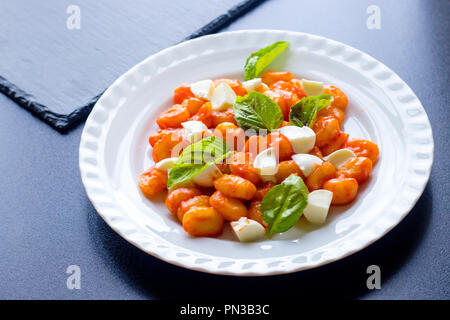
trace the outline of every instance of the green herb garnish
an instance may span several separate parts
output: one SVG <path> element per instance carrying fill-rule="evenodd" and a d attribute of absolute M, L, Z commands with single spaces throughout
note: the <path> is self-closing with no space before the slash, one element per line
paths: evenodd
<path fill-rule="evenodd" d="M 250 80 L 259 76 L 266 67 L 280 54 L 286 49 L 290 42 L 284 41 L 278 41 L 273 44 L 261 49 L 254 53 L 253 53 L 247 58 L 244 69 L 244 81 Z"/>
<path fill-rule="evenodd" d="M 192 179 L 212 164 L 218 163 L 227 157 L 230 153 L 225 142 L 220 138 L 215 136 L 211 136 L 188 146 L 179 157 L 174 167 L 169 171 L 167 186 L 169 190 L 173 188 L 190 184 Z"/>
<path fill-rule="evenodd" d="M 290 124 L 295 125 L 300 127 L 307 126 L 311 127 L 313 125 L 318 111 L 327 106 L 331 104 L 331 100 L 332 96 L 323 94 L 324 95 L 304 97 L 291 108 L 289 116 Z"/>
<path fill-rule="evenodd" d="M 249 129 L 253 129 L 258 131 L 262 129 L 268 131 L 279 128 L 283 120 L 283 115 L 279 106 L 271 99 L 262 93 L 256 92 L 251 92 L 243 97 L 237 97 L 234 107 L 234 116 L 238 125 L 245 130 Z"/>
<path fill-rule="evenodd" d="M 301 177 L 292 174 L 280 184 L 273 187 L 266 195 L 263 199 L 261 205 L 261 210 L 264 222 L 268 223 L 268 232 L 270 238 L 273 233 L 280 233 L 288 230 L 297 223 L 303 212 L 308 202 L 308 190 Z"/>

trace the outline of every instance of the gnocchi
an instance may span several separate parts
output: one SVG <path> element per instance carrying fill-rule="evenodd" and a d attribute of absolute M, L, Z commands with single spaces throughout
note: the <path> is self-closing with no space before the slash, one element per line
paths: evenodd
<path fill-rule="evenodd" d="M 300 208 L 309 222 L 323 224 L 332 205 L 347 205 L 356 199 L 360 184 L 367 182 L 381 151 L 375 143 L 364 139 L 349 139 L 349 134 L 342 130 L 349 99 L 339 87 L 314 80 L 306 80 L 289 72 L 268 70 L 260 75 L 260 69 L 257 74 L 250 77 L 246 75 L 245 82 L 228 78 L 200 80 L 192 84 L 182 84 L 173 91 L 173 104 L 156 118 L 156 123 L 159 128 L 147 138 L 155 164 L 141 174 L 138 180 L 138 186 L 144 196 L 152 200 L 154 196 L 167 191 L 165 206 L 189 235 L 196 237 L 214 237 L 220 235 L 223 229 L 231 227 L 240 241 L 255 240 L 267 232 L 270 237 L 273 224 L 283 218 L 283 208 L 291 202 L 300 201 L 295 208 Z M 297 193 L 290 197 L 284 195 L 297 188 Z M 272 211 L 267 209 L 274 205 L 279 205 L 279 209 Z M 201 161 L 195 163 L 183 162 L 187 159 Z M 205 153 L 207 149 L 211 157 L 206 160 Z M 273 217 L 278 211 L 282 212 L 278 218 Z M 309 107 L 304 109 L 305 103 L 310 103 Z M 351 156 L 339 156 L 345 152 Z M 277 232 L 284 232 L 281 226 Z"/>

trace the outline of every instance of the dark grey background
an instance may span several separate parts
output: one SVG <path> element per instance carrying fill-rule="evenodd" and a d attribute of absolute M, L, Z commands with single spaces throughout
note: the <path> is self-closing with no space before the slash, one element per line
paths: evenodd
<path fill-rule="evenodd" d="M 340 298 L 387 299 L 450 299 L 449 226 L 449 126 L 450 116 L 448 87 L 449 83 L 449 1 L 441 0 L 365 1 L 358 0 L 322 1 L 270 0 L 227 28 L 231 30 L 251 28 L 275 28 L 310 32 L 342 41 L 366 52 L 388 65 L 410 85 L 422 102 L 432 123 L 435 142 L 435 160 L 430 181 L 421 199 L 403 222 L 383 238 L 359 253 L 335 263 L 313 270 L 282 276 L 243 279 L 197 273 L 169 265 L 139 251 L 113 232 L 96 213 L 86 196 L 80 179 L 78 167 L 78 148 L 82 125 L 67 135 L 60 135 L 0 94 L 0 201 L 0 298 L 106 299 L 227 297 L 232 298 L 314 298 L 320 296 Z M 34 80 L 14 57 L 15 51 L 5 52 L 4 39 L 0 44 L 0 67 L 13 74 L 17 83 L 37 89 L 33 94 L 48 99 L 55 95 L 61 99 L 65 96 L 56 88 L 49 90 L 57 79 L 75 90 L 74 101 L 85 95 L 87 90 L 101 88 L 150 52 L 132 52 L 146 43 L 141 37 L 134 46 L 122 45 L 127 42 L 127 30 L 137 30 L 143 18 L 135 19 L 133 0 L 115 8 L 117 28 L 110 24 L 114 31 L 102 30 L 103 37 L 93 37 L 102 43 L 86 42 L 80 45 L 85 55 L 82 63 L 58 70 L 62 57 L 51 51 L 45 65 L 51 76 Z M 28 55 L 30 68 L 37 70 L 46 48 L 52 48 L 52 41 L 45 36 L 47 23 L 53 25 L 55 33 L 65 33 L 65 4 L 57 13 L 63 21 L 58 24 L 45 18 L 33 28 L 32 34 L 40 40 Z M 150 32 L 161 35 L 155 46 L 164 47 L 188 34 L 188 25 L 180 26 L 180 32 L 174 35 L 168 20 Z M 1 32 L 7 25 L 9 32 L 8 41 L 21 41 L 15 32 L 30 22 L 7 14 L 0 9 Z M 380 265 L 382 273 L 382 290 L 369 291 L 366 287 L 366 267 L 371 264 Z M 65 269 L 72 264 L 80 265 L 82 274 L 81 290 L 67 290 Z M 366 7 L 375 3 L 381 7 L 381 30 L 367 30 L 366 25 Z M 82 1 L 82 15 L 93 8 L 99 12 L 112 12 L 108 1 Z M 115 48 L 103 53 L 105 62 L 89 64 L 90 47 L 105 48 Z M 186 14 L 193 17 L 202 16 L 204 10 L 193 1 Z M 81 68 L 89 71 L 90 76 L 72 84 L 70 75 L 79 73 Z M 82 21 L 82 33 L 100 32 L 98 28 Z M 33 6 L 30 1 L 28 10 L 40 10 L 44 2 Z M 171 16 L 164 8 L 156 8 L 164 15 Z M 65 50 L 71 45 L 64 42 L 59 45 Z M 133 57 L 122 62 L 122 55 Z M 145 32 L 136 31 L 144 38 Z M 14 6 L 15 0 L 6 5 Z"/>

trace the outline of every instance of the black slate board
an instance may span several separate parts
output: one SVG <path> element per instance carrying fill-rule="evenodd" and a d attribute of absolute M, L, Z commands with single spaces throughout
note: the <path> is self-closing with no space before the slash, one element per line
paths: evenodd
<path fill-rule="evenodd" d="M 119 0 L 109 1 L 77 1 L 76 5 L 80 8 L 80 30 L 71 30 L 66 27 L 66 21 L 70 14 L 65 11 L 74 2 L 67 0 L 52 0 L 35 4 L 23 1 L 4 2 L 0 3 L 0 30 L 7 30 L 0 35 L 0 75 L 0 91 L 19 105 L 61 133 L 67 132 L 85 119 L 106 87 L 116 78 L 129 68 L 149 55 L 177 42 L 217 32 L 265 0 L 230 0 L 225 2 L 218 0 L 196 0 L 195 6 L 191 6 L 189 2 L 180 0 L 172 1 L 159 0 L 145 1 L 133 1 L 131 6 Z M 13 16 L 17 19 L 23 19 L 20 29 L 11 30 L 5 15 Z M 92 76 L 101 78 L 93 88 L 91 81 L 82 81 Z M 161 30 L 161 24 L 167 28 L 167 33 L 153 32 L 151 30 Z M 18 77 L 18 74 L 27 74 L 28 78 Z M 39 46 L 45 38 L 46 47 Z M 15 40 L 8 36 L 14 32 Z"/>

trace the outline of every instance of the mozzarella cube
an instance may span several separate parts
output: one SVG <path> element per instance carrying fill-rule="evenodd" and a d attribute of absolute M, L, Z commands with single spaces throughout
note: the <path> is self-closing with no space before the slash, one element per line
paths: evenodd
<path fill-rule="evenodd" d="M 191 91 L 197 98 L 201 98 L 205 99 L 210 100 L 213 92 L 214 90 L 214 86 L 213 81 L 208 79 L 209 80 L 203 80 L 193 83 L 190 87 Z"/>
<path fill-rule="evenodd" d="M 301 170 L 305 177 L 307 177 L 312 173 L 315 168 L 316 164 L 318 165 L 322 164 L 323 160 L 316 156 L 308 154 L 296 154 L 292 156 L 293 161 L 294 160 Z"/>
<path fill-rule="evenodd" d="M 212 94 L 211 99 L 212 109 L 214 110 L 221 111 L 226 109 L 234 105 L 237 96 L 233 90 L 228 84 L 224 83 L 220 83 L 214 90 Z"/>
<path fill-rule="evenodd" d="M 310 152 L 313 148 L 315 144 L 316 136 L 314 131 L 310 128 L 306 126 L 302 127 L 294 126 L 284 126 L 279 129 L 279 132 L 288 139 L 292 146 L 294 153 L 306 153 Z"/>
<path fill-rule="evenodd" d="M 308 198 L 308 203 L 306 207 L 303 212 L 303 214 L 308 221 L 314 224 L 322 224 L 325 222 L 329 209 L 332 200 L 333 194 L 331 191 L 320 189 L 322 190 L 317 190 L 309 193 Z"/>
<path fill-rule="evenodd" d="M 193 182 L 198 185 L 205 187 L 210 187 L 214 186 L 214 180 L 222 176 L 222 173 L 217 166 L 213 163 L 207 167 L 193 178 Z"/>
<path fill-rule="evenodd" d="M 247 92 L 257 91 L 259 87 L 261 84 L 261 78 L 256 78 L 249 80 L 245 81 L 242 83 L 243 87 L 247 90 Z"/>
<path fill-rule="evenodd" d="M 278 169 L 278 160 L 273 148 L 269 148 L 259 153 L 255 158 L 253 165 L 261 177 L 263 181 L 269 181 L 276 182 L 275 174 L 277 173 Z"/>
<path fill-rule="evenodd" d="M 314 81 L 310 80 L 302 79 L 302 83 L 303 89 L 307 96 L 317 96 L 323 94 L 323 82 Z"/>
<path fill-rule="evenodd" d="M 265 228 L 261 224 L 256 221 L 249 219 L 245 217 L 241 217 L 238 221 L 234 221 L 230 223 L 231 226 L 238 239 L 242 242 L 247 242 L 256 240 L 262 238 L 265 234 Z"/>
<path fill-rule="evenodd" d="M 157 163 L 156 163 L 155 167 L 160 170 L 168 172 L 175 164 L 178 158 L 177 157 L 173 157 L 171 158 L 167 158 L 162 160 Z"/>
<path fill-rule="evenodd" d="M 334 165 L 336 169 L 340 169 L 340 168 L 344 163 L 353 158 L 357 156 L 356 155 L 352 150 L 348 149 L 340 149 L 325 157 L 325 161 L 329 162 Z"/>
<path fill-rule="evenodd" d="M 186 139 L 192 143 L 198 141 L 202 139 L 202 132 L 206 130 L 208 130 L 208 128 L 203 122 L 199 121 L 185 121 L 187 122 L 182 122 L 181 124 L 184 129 L 184 135 Z"/>

